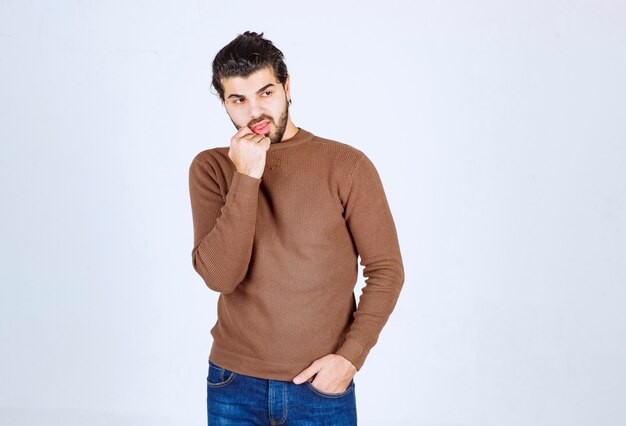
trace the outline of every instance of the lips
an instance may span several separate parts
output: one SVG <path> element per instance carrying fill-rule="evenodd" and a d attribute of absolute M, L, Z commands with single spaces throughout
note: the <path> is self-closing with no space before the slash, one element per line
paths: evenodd
<path fill-rule="evenodd" d="M 265 133 L 270 130 L 269 129 L 269 124 L 271 123 L 267 120 L 265 120 L 252 127 L 252 131 L 257 134 L 261 134 Z"/>

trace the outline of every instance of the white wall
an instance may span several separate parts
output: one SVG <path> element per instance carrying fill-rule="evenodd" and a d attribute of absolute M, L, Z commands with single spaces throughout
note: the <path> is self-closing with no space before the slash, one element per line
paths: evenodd
<path fill-rule="evenodd" d="M 189 162 L 199 150 L 227 145 L 234 129 L 210 88 L 210 61 L 222 46 L 244 30 L 263 31 L 285 54 L 292 81 L 294 123 L 319 135 L 348 143 L 366 152 L 381 173 L 398 229 L 407 279 L 398 305 L 355 381 L 360 425 L 539 426 L 617 425 L 625 423 L 626 293 L 626 124 L 626 3 L 617 1 L 454 1 L 318 2 L 316 7 L 286 2 L 149 1 L 121 2 L 57 1 L 0 1 L 0 313 L 0 423 L 4 425 L 205 425 L 206 360 L 211 343 L 209 331 L 215 320 L 217 295 L 208 290 L 191 266 L 192 226 L 187 183 Z"/>

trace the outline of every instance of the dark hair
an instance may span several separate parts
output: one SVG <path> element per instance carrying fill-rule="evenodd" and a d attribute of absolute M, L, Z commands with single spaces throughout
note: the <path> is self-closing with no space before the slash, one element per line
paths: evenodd
<path fill-rule="evenodd" d="M 261 69 L 268 67 L 272 68 L 277 79 L 284 86 L 288 76 L 287 66 L 284 62 L 284 57 L 282 52 L 277 48 L 273 44 L 270 40 L 263 38 L 263 32 L 259 33 L 247 31 L 238 36 L 218 52 L 213 61 L 212 66 L 213 75 L 212 80 L 212 85 L 216 89 L 221 100 L 224 101 L 224 89 L 220 79 L 237 76 L 245 78 L 254 72 Z"/>

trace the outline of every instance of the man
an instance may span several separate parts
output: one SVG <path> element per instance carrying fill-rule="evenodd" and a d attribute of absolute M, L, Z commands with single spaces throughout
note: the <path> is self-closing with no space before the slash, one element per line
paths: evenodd
<path fill-rule="evenodd" d="M 218 292 L 217 321 L 211 331 L 213 337 L 207 381 L 207 407 L 209 424 L 309 424 L 356 425 L 355 373 L 360 369 L 396 304 L 405 277 L 395 226 L 379 175 L 369 158 L 361 151 L 349 145 L 320 137 L 293 124 L 290 113 L 290 77 L 281 52 L 262 33 L 244 32 L 219 51 L 213 62 L 213 84 L 236 131 L 228 146 L 202 150 L 190 164 L 189 181 L 194 230 L 193 266 L 211 290 Z M 357 306 L 354 291 L 358 275 L 357 255 L 361 260 L 367 279 Z"/>

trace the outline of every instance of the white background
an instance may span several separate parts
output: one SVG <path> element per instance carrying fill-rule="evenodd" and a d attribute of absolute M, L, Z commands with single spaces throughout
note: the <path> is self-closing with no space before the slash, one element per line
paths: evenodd
<path fill-rule="evenodd" d="M 380 173 L 397 226 L 407 276 L 399 302 L 361 371 L 355 377 L 359 425 L 488 426 L 621 425 L 626 424 L 626 266 L 626 3 L 619 1 L 408 1 L 362 2 L 319 1 L 305 7 L 301 2 L 117 1 L 0 1 L 0 313 L 0 425 L 205 425 L 206 372 L 217 299 L 191 267 L 192 225 L 188 189 L 188 166 L 197 152 L 213 146 L 227 146 L 235 129 L 210 88 L 211 62 L 218 49 L 246 30 L 261 31 L 283 51 L 292 79 L 292 117 L 296 126 L 359 148 L 371 158 Z"/>

